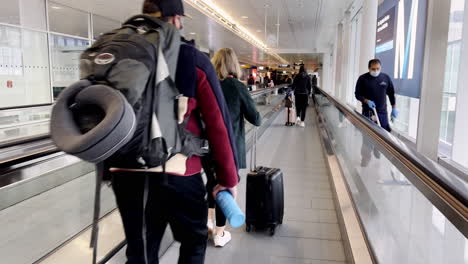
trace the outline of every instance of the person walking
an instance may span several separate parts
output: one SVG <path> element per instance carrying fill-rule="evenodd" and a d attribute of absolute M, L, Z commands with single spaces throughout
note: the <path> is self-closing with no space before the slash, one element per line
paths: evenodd
<path fill-rule="evenodd" d="M 305 127 L 305 121 L 308 104 L 309 96 L 311 92 L 311 80 L 307 73 L 304 64 L 300 68 L 299 72 L 294 79 L 292 86 L 293 91 L 294 90 L 297 115 L 297 119 L 296 124 L 302 127 Z"/>
<path fill-rule="evenodd" d="M 241 72 L 237 56 L 233 50 L 229 48 L 224 48 L 217 51 L 212 60 L 214 66 L 219 79 L 220 79 L 222 88 L 229 111 L 235 138 L 235 144 L 237 152 L 238 169 L 246 168 L 245 124 L 245 120 L 256 126 L 261 126 L 261 117 L 259 112 L 257 111 L 255 102 L 251 97 L 245 85 L 236 78 L 241 77 Z M 213 196 L 208 196 L 209 206 L 209 212 L 207 224 L 209 229 L 213 230 L 214 243 L 216 247 L 222 247 L 228 243 L 231 239 L 231 233 L 225 230 L 226 219 L 221 210 L 215 210 L 216 204 Z M 208 180 L 207 188 L 209 192 L 216 183 L 220 175 L 214 172 L 212 168 L 209 167 L 205 169 Z M 213 219 L 216 215 L 216 228 L 214 231 L 214 223 Z"/>
<path fill-rule="evenodd" d="M 175 240 L 180 242 L 179 263 L 204 264 L 208 235 L 206 223 L 208 207 L 205 199 L 206 191 L 201 174 L 202 166 L 200 157 L 175 154 L 162 167 L 148 168 L 141 161 L 141 157 L 130 154 L 117 160 L 109 159 L 104 166 L 110 170 L 112 185 L 123 224 L 127 243 L 126 255 L 128 264 L 154 264 L 159 263 L 158 257 L 159 247 L 167 225 L 171 227 Z M 215 193 L 227 189 L 235 198 L 237 194 L 238 174 L 233 133 L 228 111 L 215 71 L 207 56 L 197 50 L 193 44 L 184 40 L 180 46 L 177 65 L 167 65 L 177 72 L 175 81 L 181 95 L 178 101 L 178 118 L 179 124 L 186 122 L 186 130 L 195 135 L 201 135 L 202 129 L 199 124 L 205 123 L 204 133 L 209 143 L 217 176 L 217 185 L 213 188 Z M 182 0 L 144 0 L 143 13 L 166 23 L 170 27 L 181 30 L 184 11 Z"/>
<path fill-rule="evenodd" d="M 377 59 L 372 59 L 368 64 L 369 72 L 362 75 L 359 78 L 356 85 L 355 94 L 356 98 L 362 103 L 362 114 L 371 120 L 375 108 L 378 118 L 382 127 L 391 133 L 391 129 L 388 118 L 387 103 L 387 97 L 388 95 L 392 108 L 391 115 L 392 119 L 398 118 L 399 113 L 396 106 L 395 90 L 391 78 L 386 74 L 381 72 L 381 61 Z"/>

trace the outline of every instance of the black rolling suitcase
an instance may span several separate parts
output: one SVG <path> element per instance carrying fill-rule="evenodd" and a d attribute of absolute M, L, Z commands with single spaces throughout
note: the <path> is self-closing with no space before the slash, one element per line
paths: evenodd
<path fill-rule="evenodd" d="M 253 227 L 260 229 L 267 229 L 271 235 L 274 235 L 278 225 L 282 224 L 284 212 L 284 198 L 283 175 L 282 171 L 278 168 L 256 167 L 256 138 L 251 153 L 251 171 L 247 176 L 246 207 L 246 231 L 250 232 Z M 256 131 L 254 137 L 258 137 Z"/>

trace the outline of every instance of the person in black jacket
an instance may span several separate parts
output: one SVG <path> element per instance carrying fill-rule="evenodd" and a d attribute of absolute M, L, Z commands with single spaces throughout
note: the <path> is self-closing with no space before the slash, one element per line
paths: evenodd
<path fill-rule="evenodd" d="M 248 85 L 254 85 L 255 83 L 255 79 L 253 75 L 251 74 L 249 77 L 248 81 Z"/>
<path fill-rule="evenodd" d="M 251 97 L 246 86 L 237 79 L 241 74 L 238 58 L 233 50 L 228 48 L 223 48 L 216 53 L 212 60 L 216 71 L 221 82 L 221 86 L 229 111 L 232 123 L 233 132 L 235 136 L 235 144 L 237 152 L 238 169 L 246 168 L 245 124 L 246 120 L 256 126 L 261 126 L 261 117 L 259 112 L 257 111 L 255 102 Z M 215 213 L 216 215 L 216 229 L 214 235 L 214 245 L 221 248 L 231 240 L 231 234 L 227 231 L 225 231 L 226 219 L 221 210 L 214 210 L 215 206 L 215 201 L 209 195 L 208 199 L 209 205 L 208 228 L 213 229 L 214 225 L 212 220 Z M 207 189 L 210 190 L 215 184 L 214 175 L 208 175 L 214 171 L 209 168 L 205 170 L 208 180 Z"/>
<path fill-rule="evenodd" d="M 387 105 L 387 96 L 388 96 L 392 107 L 391 118 L 396 119 L 399 113 L 396 107 L 395 89 L 391 78 L 386 74 L 381 72 L 381 62 L 377 59 L 369 60 L 369 72 L 360 76 L 357 82 L 355 93 L 356 99 L 362 102 L 362 114 L 368 118 L 373 117 L 373 109 L 375 109 L 377 113 L 381 126 L 391 133 L 391 129 L 388 118 Z"/>
<path fill-rule="evenodd" d="M 158 263 L 158 252 L 167 225 L 170 225 L 175 240 L 180 242 L 179 263 L 201 264 L 205 263 L 205 255 L 208 237 L 207 222 L 208 207 L 206 201 L 206 190 L 202 176 L 202 164 L 199 156 L 188 157 L 178 154 L 166 162 L 166 168 L 148 168 L 140 162 L 141 157 L 130 153 L 125 156 L 125 160 L 114 161 L 108 160 L 105 165 L 110 167 L 113 188 L 121 217 L 127 244 L 126 250 L 127 264 Z M 218 176 L 217 185 L 213 187 L 213 195 L 209 193 L 209 197 L 215 195 L 217 191 L 228 190 L 235 198 L 239 179 L 236 162 L 235 141 L 227 106 L 214 68 L 207 57 L 193 45 L 184 41 L 180 46 L 177 66 L 176 81 L 181 97 L 179 104 L 180 118 L 188 121 L 186 129 L 194 134 L 205 133 L 212 152 L 214 168 Z M 180 30 L 182 26 L 182 17 L 185 13 L 182 0 L 144 0 L 143 13 L 162 20 Z"/>
<path fill-rule="evenodd" d="M 312 87 L 311 84 L 311 80 L 306 71 L 305 66 L 302 65 L 300 68 L 299 74 L 295 77 L 293 83 L 292 88 L 294 91 L 296 103 L 297 116 L 297 120 L 296 124 L 302 127 L 305 127 L 305 120 L 309 97 L 311 92 Z"/>

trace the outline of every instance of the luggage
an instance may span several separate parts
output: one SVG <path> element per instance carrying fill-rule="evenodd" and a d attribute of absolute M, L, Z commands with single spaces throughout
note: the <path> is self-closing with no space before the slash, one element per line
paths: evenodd
<path fill-rule="evenodd" d="M 296 109 L 293 107 L 289 107 L 291 108 L 286 108 L 286 126 L 293 126 L 295 125 L 296 115 Z"/>
<path fill-rule="evenodd" d="M 247 176 L 246 207 L 246 231 L 250 232 L 254 226 L 259 229 L 268 229 L 270 235 L 274 236 L 277 226 L 283 223 L 284 207 L 284 198 L 283 175 L 282 171 L 277 168 L 269 168 L 260 166 L 256 167 L 256 140 L 257 134 L 255 130 L 254 137 L 254 145 L 251 153 L 251 171 Z"/>

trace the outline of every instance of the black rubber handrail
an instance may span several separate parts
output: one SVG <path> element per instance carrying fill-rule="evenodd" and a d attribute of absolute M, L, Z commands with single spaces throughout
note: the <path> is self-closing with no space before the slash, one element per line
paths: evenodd
<path fill-rule="evenodd" d="M 48 106 L 52 106 L 52 104 L 50 103 L 46 104 L 40 104 L 30 105 L 26 105 L 11 107 L 6 107 L 0 108 L 0 111 L 11 110 L 21 109 L 30 108 L 35 108 Z"/>
<path fill-rule="evenodd" d="M 33 135 L 35 136 L 25 137 L 21 138 L 7 141 L 0 142 L 0 149 L 4 148 L 11 147 L 18 145 L 29 143 L 36 141 L 50 138 L 50 135 L 47 133 L 43 133 L 45 134 Z"/>
<path fill-rule="evenodd" d="M 466 236 L 468 235 L 468 183 L 463 179 L 452 173 L 435 162 L 409 147 L 396 137 L 386 131 L 356 112 L 354 110 L 338 101 L 331 95 L 319 88 L 315 90 L 324 96 L 345 116 L 359 128 L 360 127 L 368 131 L 362 131 L 372 137 L 376 143 L 380 145 L 389 152 L 410 170 L 418 179 L 407 177 L 414 185 L 424 195 Z"/>
<path fill-rule="evenodd" d="M 36 150 L 32 150 L 31 152 L 24 153 L 19 155 L 13 156 L 0 160 L 0 168 L 6 168 L 22 163 L 37 159 L 49 155 L 56 153 L 61 151 L 52 143 L 40 148 Z"/>

